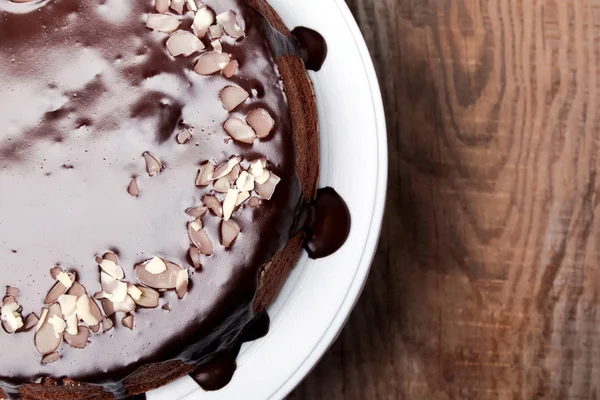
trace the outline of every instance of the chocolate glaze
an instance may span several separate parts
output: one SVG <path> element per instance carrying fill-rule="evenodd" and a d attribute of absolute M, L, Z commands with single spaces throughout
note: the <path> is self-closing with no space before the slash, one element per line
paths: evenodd
<path fill-rule="evenodd" d="M 266 156 L 273 171 L 282 179 L 271 201 L 266 201 L 257 209 L 245 207 L 233 216 L 242 233 L 232 248 L 226 250 L 219 245 L 219 219 L 207 217 L 203 222 L 215 245 L 215 255 L 202 258 L 203 269 L 190 277 L 191 289 L 182 301 L 170 292 L 163 294 L 160 305 L 169 304 L 169 309 L 137 309 L 133 332 L 117 323 L 110 333 L 93 335 L 85 350 L 76 350 L 62 344 L 60 361 L 43 366 L 33 344 L 33 332 L 10 335 L 0 332 L 0 386 L 10 395 L 16 395 L 18 384 L 37 381 L 42 376 L 67 377 L 83 382 L 103 384 L 120 398 L 125 396 L 121 381 L 145 363 L 176 359 L 202 366 L 195 376 L 206 388 L 217 388 L 231 379 L 240 345 L 254 336 L 239 331 L 256 319 L 252 310 L 259 268 L 286 244 L 304 202 L 295 168 L 295 151 L 289 111 L 275 63 L 275 54 L 265 38 L 275 36 L 263 17 L 241 0 L 204 0 L 217 13 L 234 10 L 247 36 L 240 41 L 223 38 L 223 48 L 241 63 L 240 73 L 229 81 L 221 76 L 202 77 L 193 73 L 194 57 L 171 59 L 165 49 L 166 34 L 148 31 L 141 16 L 152 11 L 153 0 L 44 0 L 21 4 L 0 0 L 0 147 L 0 259 L 4 260 L 0 284 L 19 287 L 23 313 L 39 312 L 43 298 L 53 283 L 47 271 L 56 264 L 77 271 L 80 282 L 92 293 L 100 289 L 95 255 L 111 250 L 118 253 L 128 281 L 134 281 L 133 265 L 157 255 L 188 268 L 187 208 L 200 205 L 200 198 L 209 191 L 193 185 L 198 165 L 205 161 L 221 162 L 238 153 L 249 159 Z M 230 140 L 221 125 L 229 116 L 218 100 L 219 91 L 232 82 L 255 94 L 232 115 L 241 117 L 258 106 L 268 110 L 275 120 L 273 136 L 250 147 Z M 165 170 L 154 178 L 146 176 L 142 152 L 149 151 L 165 163 Z M 194 136 L 187 145 L 178 145 L 173 138 L 182 127 L 194 127 Z M 133 199 L 126 190 L 131 177 L 137 177 L 141 196 Z M 314 244 L 325 229 L 316 221 L 310 225 Z M 316 205 L 315 211 L 318 219 L 324 207 Z M 306 64 L 315 67 L 308 51 Z M 316 255 L 336 247 L 328 245 Z M 304 33 L 298 43 L 307 43 Z M 192 23 L 185 18 L 182 27 Z"/>
<path fill-rule="evenodd" d="M 303 27 L 296 27 L 291 33 L 295 40 L 299 51 L 298 55 L 302 58 L 307 69 L 315 71 L 319 71 L 322 67 L 326 59 L 328 51 L 327 44 L 323 36 L 319 33 L 309 28 Z"/>

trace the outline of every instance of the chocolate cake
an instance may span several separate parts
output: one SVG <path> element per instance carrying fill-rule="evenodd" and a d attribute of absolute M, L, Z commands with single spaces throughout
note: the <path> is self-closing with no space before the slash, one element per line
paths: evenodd
<path fill-rule="evenodd" d="M 318 70 L 325 59 L 327 45 L 319 34 L 305 27 L 289 31 L 265 0 L 0 0 L 0 258 L 2 262 L 0 285 L 7 288 L 0 310 L 0 398 L 47 399 L 115 399 L 142 394 L 189 373 L 205 390 L 217 390 L 231 381 L 240 344 L 267 334 L 269 318 L 265 309 L 272 302 L 304 247 L 312 258 L 325 257 L 341 247 L 349 232 L 350 218 L 346 205 L 332 188 L 317 190 L 319 167 L 317 110 L 306 68 Z"/>

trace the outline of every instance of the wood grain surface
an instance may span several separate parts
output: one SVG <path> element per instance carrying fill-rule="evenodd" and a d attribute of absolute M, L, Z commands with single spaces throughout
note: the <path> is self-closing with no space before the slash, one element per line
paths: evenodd
<path fill-rule="evenodd" d="M 598 179 L 600 48 L 600 0 L 347 0 L 361 27 L 375 61 L 384 96 L 389 127 L 390 162 L 389 192 L 382 239 L 366 290 L 339 339 L 307 380 L 289 397 L 296 400 L 345 399 L 600 399 L 600 232 Z"/>

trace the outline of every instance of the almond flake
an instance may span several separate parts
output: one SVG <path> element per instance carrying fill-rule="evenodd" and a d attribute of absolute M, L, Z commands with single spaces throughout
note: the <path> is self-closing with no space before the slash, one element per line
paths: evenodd
<path fill-rule="evenodd" d="M 127 295 L 125 301 L 117 303 L 112 303 L 114 311 L 115 312 L 121 312 L 126 313 L 131 312 L 135 310 L 136 304 L 132 298 L 130 297 L 132 296 Z"/>
<path fill-rule="evenodd" d="M 101 284 L 105 297 L 112 301 L 110 302 L 116 303 L 124 301 L 127 294 L 127 284 L 115 278 L 104 272 L 101 272 Z"/>
<path fill-rule="evenodd" d="M 60 354 L 57 352 L 53 352 L 49 354 L 44 356 L 41 360 L 41 364 L 45 365 L 48 364 L 53 363 L 59 360 L 60 358 Z"/>
<path fill-rule="evenodd" d="M 18 330 L 23 327 L 24 323 L 21 315 L 19 311 L 21 308 L 14 298 L 13 296 L 8 296 L 4 299 L 0 314 L 0 318 L 2 322 L 2 325 L 6 332 L 10 334 L 14 333 Z"/>
<path fill-rule="evenodd" d="M 114 278 L 119 279 L 123 279 L 124 277 L 124 273 L 122 268 L 113 261 L 107 259 L 103 259 L 101 263 L 99 265 L 102 270 Z"/>
<path fill-rule="evenodd" d="M 269 180 L 271 175 L 270 171 L 266 170 L 263 170 L 263 175 L 255 178 L 255 183 L 260 185 L 264 184 Z"/>
<path fill-rule="evenodd" d="M 215 191 L 222 193 L 227 193 L 227 192 L 230 188 L 230 180 L 228 175 L 223 177 L 222 177 L 215 181 L 213 187 Z"/>
<path fill-rule="evenodd" d="M 199 38 L 190 32 L 186 31 L 177 31 L 169 37 L 166 43 L 167 50 L 174 57 L 182 56 L 187 57 L 198 51 L 203 50 L 205 47 Z"/>
<path fill-rule="evenodd" d="M 243 103 L 250 97 L 249 93 L 240 87 L 236 86 L 227 86 L 221 91 L 220 95 L 220 99 L 226 110 L 230 112 Z"/>
<path fill-rule="evenodd" d="M 225 53 L 219 53 L 215 51 L 210 51 L 212 52 L 207 52 L 200 56 L 196 65 L 194 69 L 197 74 L 205 76 L 211 75 L 221 71 L 229 64 L 230 60 L 230 56 Z"/>
<path fill-rule="evenodd" d="M 6 293 L 8 295 L 16 298 L 17 297 L 19 296 L 19 289 L 15 287 L 13 287 L 7 286 Z"/>
<path fill-rule="evenodd" d="M 167 33 L 171 33 L 177 30 L 180 25 L 180 21 L 175 17 L 170 15 L 158 14 L 148 14 L 147 19 L 146 26 L 151 29 L 162 32 Z"/>
<path fill-rule="evenodd" d="M 198 11 L 198 8 L 196 4 L 195 0 L 186 0 L 186 4 L 189 11 L 195 12 Z"/>
<path fill-rule="evenodd" d="M 201 7 L 196 13 L 192 25 L 192 29 L 195 35 L 199 38 L 204 38 L 208 30 L 215 20 L 215 16 L 213 11 L 207 7 Z"/>
<path fill-rule="evenodd" d="M 229 180 L 232 181 L 233 181 L 237 180 L 241 172 L 241 168 L 239 164 L 237 164 L 232 168 L 231 172 L 227 175 Z"/>
<path fill-rule="evenodd" d="M 142 296 L 142 291 L 136 286 L 132 284 L 128 284 L 128 293 L 136 303 Z"/>
<path fill-rule="evenodd" d="M 254 130 L 259 138 L 262 139 L 268 137 L 271 132 L 273 128 L 275 123 L 273 119 L 269 113 L 265 110 L 261 108 L 253 110 L 246 116 L 246 121 Z"/>
<path fill-rule="evenodd" d="M 68 290 L 68 288 L 64 286 L 61 282 L 56 282 L 50 290 L 46 296 L 44 300 L 44 304 L 51 304 L 56 302 L 61 295 L 65 294 Z"/>
<path fill-rule="evenodd" d="M 166 263 L 160 258 L 155 256 L 144 264 L 146 270 L 150 273 L 156 275 L 163 273 L 167 268 Z"/>
<path fill-rule="evenodd" d="M 53 315 L 52 317 L 48 318 L 47 322 L 53 326 L 54 332 L 57 337 L 58 337 L 63 334 L 66 328 L 66 324 L 62 317 L 60 317 L 57 315 Z"/>
<path fill-rule="evenodd" d="M 233 213 L 236 207 L 236 203 L 239 193 L 238 189 L 230 189 L 227 193 L 223 202 L 223 217 L 225 221 L 228 221 Z"/>
<path fill-rule="evenodd" d="M 239 191 L 245 191 L 249 192 L 253 190 L 254 190 L 254 176 L 245 171 L 243 171 L 240 175 L 236 182 L 236 186 Z"/>
<path fill-rule="evenodd" d="M 207 232 L 203 229 L 195 230 L 190 226 L 188 229 L 189 238 L 191 243 L 198 248 L 200 252 L 206 255 L 212 255 L 213 251 L 213 246 L 212 242 L 208 236 Z"/>
<path fill-rule="evenodd" d="M 132 178 L 128 186 L 128 188 L 127 190 L 130 195 L 134 197 L 138 197 L 140 192 L 139 189 L 139 187 L 136 178 Z"/>
<path fill-rule="evenodd" d="M 83 349 L 87 346 L 90 333 L 90 328 L 83 326 L 79 328 L 78 333 L 74 334 L 66 333 L 65 336 L 65 340 L 69 346 L 73 347 L 71 348 Z"/>
<path fill-rule="evenodd" d="M 176 292 L 179 299 L 183 299 L 184 296 L 188 289 L 188 287 L 189 275 L 187 270 L 180 270 L 177 276 L 176 283 Z"/>
<path fill-rule="evenodd" d="M 103 317 L 102 320 L 102 329 L 104 333 L 112 329 L 113 328 L 113 324 L 112 320 L 106 317 Z"/>
<path fill-rule="evenodd" d="M 223 53 L 223 49 L 221 41 L 217 39 L 211 41 L 211 45 L 213 48 L 213 50 L 219 53 Z"/>
<path fill-rule="evenodd" d="M 234 167 L 240 163 L 242 159 L 238 156 L 235 156 L 231 158 L 225 163 L 216 168 L 217 169 L 213 172 L 212 177 L 214 180 L 218 179 L 227 175 L 232 171 Z"/>
<path fill-rule="evenodd" d="M 147 172 L 150 177 L 154 177 L 155 176 L 162 171 L 164 167 L 162 163 L 153 155 L 149 152 L 144 152 L 143 154 L 144 160 L 145 158 Z"/>
<path fill-rule="evenodd" d="M 272 173 L 270 173 L 268 180 L 263 184 L 256 184 L 255 189 L 256 193 L 261 197 L 266 200 L 270 200 L 272 197 L 274 192 L 277 185 L 281 180 L 279 177 Z"/>
<path fill-rule="evenodd" d="M 172 9 L 179 14 L 183 14 L 184 7 L 185 3 L 185 0 L 171 0 L 171 9 Z"/>
<path fill-rule="evenodd" d="M 67 334 L 72 335 L 77 335 L 79 331 L 78 322 L 78 318 L 75 312 L 73 314 L 65 316 L 66 326 L 66 330 Z"/>
<path fill-rule="evenodd" d="M 86 294 L 86 290 L 80 283 L 76 282 L 74 282 L 70 289 L 67 292 L 67 294 L 76 296 L 78 298 Z"/>
<path fill-rule="evenodd" d="M 218 24 L 222 26 L 226 33 L 230 36 L 236 39 L 243 37 L 245 34 L 243 30 L 240 27 L 237 22 L 237 16 L 235 12 L 231 11 L 228 11 L 217 15 L 216 19 Z"/>
<path fill-rule="evenodd" d="M 134 324 L 134 316 L 131 314 L 129 314 L 122 318 L 122 324 L 126 327 L 131 330 L 133 330 Z"/>
<path fill-rule="evenodd" d="M 232 117 L 224 123 L 224 128 L 227 133 L 235 140 L 241 142 L 249 144 L 253 144 L 256 137 L 254 130 L 248 124 L 242 120 L 236 117 Z"/>
<path fill-rule="evenodd" d="M 201 166 L 198 173 L 195 184 L 199 187 L 203 186 L 207 186 L 213 179 L 214 166 L 211 162 L 207 162 Z"/>
<path fill-rule="evenodd" d="M 163 14 L 167 12 L 170 6 L 171 1 L 169 0 L 155 0 L 155 8 L 158 13 Z"/>
<path fill-rule="evenodd" d="M 245 192 L 240 192 L 236 200 L 236 207 L 241 205 L 242 204 L 250 197 L 250 193 L 247 191 L 243 191 Z"/>
<path fill-rule="evenodd" d="M 219 25 L 213 25 L 209 27 L 209 32 L 211 39 L 218 39 L 222 37 L 223 31 L 221 26 Z"/>
<path fill-rule="evenodd" d="M 237 73 L 239 69 L 239 62 L 236 60 L 231 60 L 223 70 L 223 74 L 226 78 L 230 78 L 237 74 Z"/>
<path fill-rule="evenodd" d="M 57 299 L 57 300 L 61 308 L 61 311 L 63 315 L 69 315 L 75 313 L 77 304 L 77 297 L 72 295 L 64 294 Z"/>
<path fill-rule="evenodd" d="M 208 208 L 204 206 L 199 206 L 195 207 L 189 208 L 184 212 L 189 215 L 196 218 L 200 218 L 205 215 L 208 210 Z"/>
<path fill-rule="evenodd" d="M 201 268 L 200 257 L 201 253 L 199 249 L 196 247 L 190 247 L 188 253 L 190 258 L 192 262 L 192 266 L 197 270 Z"/>
<path fill-rule="evenodd" d="M 176 137 L 176 139 L 179 144 L 185 144 L 191 137 L 192 136 L 190 130 L 188 129 L 183 129 Z"/>
<path fill-rule="evenodd" d="M 77 317 L 81 320 L 86 324 L 90 326 L 96 326 L 100 321 L 102 315 L 98 316 L 99 310 L 96 304 L 90 297 L 86 295 L 78 298 L 77 303 Z"/>
<path fill-rule="evenodd" d="M 203 228 L 202 220 L 198 219 L 190 223 L 190 228 L 194 230 L 194 231 L 198 231 Z"/>
<path fill-rule="evenodd" d="M 255 160 L 250 163 L 251 165 L 250 171 L 252 175 L 256 178 L 258 178 L 262 176 L 264 172 L 264 171 L 261 160 L 259 159 Z"/>
<path fill-rule="evenodd" d="M 71 287 L 74 281 L 74 277 L 72 274 L 68 274 L 63 271 L 62 271 L 57 275 L 56 280 L 57 280 L 64 285 L 67 289 Z"/>
<path fill-rule="evenodd" d="M 219 217 L 222 217 L 223 213 L 221 204 L 218 198 L 214 196 L 210 196 L 208 195 L 203 197 L 202 201 L 208 209 L 210 209 L 213 214 Z"/>
<path fill-rule="evenodd" d="M 36 330 L 36 332 L 40 330 L 40 329 L 46 321 L 49 312 L 48 308 L 43 308 L 41 312 L 41 315 L 36 326 L 35 332 Z"/>
<path fill-rule="evenodd" d="M 222 241 L 221 242 L 224 247 L 229 248 L 235 239 L 236 239 L 240 232 L 240 230 L 235 224 L 230 221 L 223 221 L 221 227 L 221 237 Z"/>
<path fill-rule="evenodd" d="M 134 298 L 134 302 L 138 305 L 142 307 L 151 308 L 157 308 L 159 301 L 159 293 L 155 290 L 148 287 L 141 286 L 137 286 L 138 290 L 142 293 L 139 299 Z"/>
<path fill-rule="evenodd" d="M 62 268 L 59 266 L 55 266 L 50 270 L 50 274 L 53 279 L 56 280 L 59 273 L 64 272 Z"/>
<path fill-rule="evenodd" d="M 28 331 L 34 328 L 38 324 L 39 320 L 39 319 L 35 313 L 30 313 L 25 319 L 23 329 L 24 331 Z"/>
<path fill-rule="evenodd" d="M 171 262 L 165 261 L 166 266 L 166 270 L 159 274 L 155 274 L 148 272 L 144 263 L 135 266 L 135 273 L 140 283 L 157 290 L 166 289 L 175 289 L 177 275 L 181 268 L 177 265 Z"/>

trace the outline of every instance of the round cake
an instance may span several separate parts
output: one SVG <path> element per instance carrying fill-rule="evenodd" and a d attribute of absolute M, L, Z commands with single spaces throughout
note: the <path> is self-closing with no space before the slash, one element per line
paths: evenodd
<path fill-rule="evenodd" d="M 0 0 L 0 257 L 3 262 L 0 283 L 6 290 L 1 309 L 0 398 L 47 399 L 114 399 L 141 394 L 189 373 L 205 390 L 217 390 L 229 382 L 235 370 L 235 359 L 242 343 L 265 335 L 269 326 L 265 307 L 272 302 L 304 247 L 312 258 L 325 257 L 341 247 L 351 227 L 348 209 L 332 188 L 316 191 L 319 168 L 317 111 L 307 68 L 318 70 L 327 55 L 323 37 L 304 27 L 290 32 L 265 0 Z"/>

